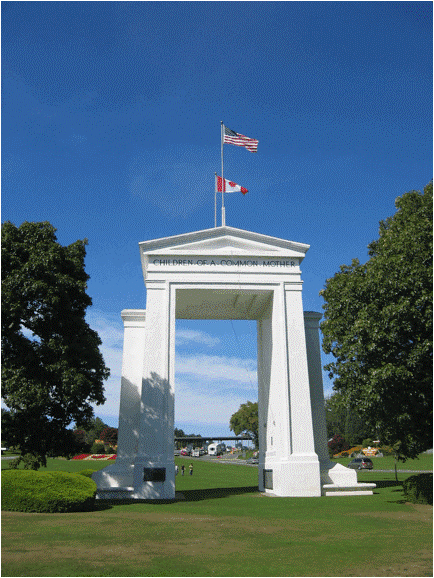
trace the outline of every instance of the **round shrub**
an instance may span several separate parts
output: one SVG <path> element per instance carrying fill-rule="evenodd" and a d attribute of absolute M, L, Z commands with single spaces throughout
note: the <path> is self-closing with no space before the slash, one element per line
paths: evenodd
<path fill-rule="evenodd" d="M 76 473 L 85 476 L 89 478 L 91 478 L 92 474 L 97 470 L 88 469 L 84 469 Z"/>
<path fill-rule="evenodd" d="M 2 510 L 29 512 L 62 512 L 85 511 L 93 509 L 95 499 L 96 485 L 94 481 L 83 476 L 64 472 L 42 472 L 22 470 L 8 470 L 1 473 L 1 506 Z"/>
<path fill-rule="evenodd" d="M 411 476 L 403 482 L 404 495 L 406 500 L 412 503 L 425 504 L 433 505 L 433 475 L 429 473 L 422 474 Z"/>
<path fill-rule="evenodd" d="M 105 448 L 104 444 L 96 443 L 94 443 L 91 447 L 91 453 L 94 454 L 105 454 Z"/>

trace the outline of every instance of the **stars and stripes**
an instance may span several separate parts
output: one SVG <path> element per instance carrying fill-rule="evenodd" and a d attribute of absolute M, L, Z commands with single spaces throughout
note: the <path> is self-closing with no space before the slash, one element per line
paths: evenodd
<path fill-rule="evenodd" d="M 232 144 L 238 146 L 242 146 L 246 148 L 251 152 L 257 152 L 258 143 L 259 141 L 238 133 L 234 131 L 223 125 L 224 129 L 223 134 L 223 143 Z"/>

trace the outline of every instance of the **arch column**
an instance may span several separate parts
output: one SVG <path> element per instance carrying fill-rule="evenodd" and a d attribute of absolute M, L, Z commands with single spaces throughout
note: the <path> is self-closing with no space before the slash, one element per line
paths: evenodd
<path fill-rule="evenodd" d="M 104 497 L 118 497 L 118 489 L 124 493 L 123 497 L 128 497 L 133 489 L 133 482 L 134 462 L 138 448 L 140 403 L 142 384 L 143 360 L 145 345 L 144 339 L 146 316 L 146 310 L 134 310 L 126 309 L 121 312 L 121 316 L 124 326 L 124 337 L 121 382 L 117 452 L 116 462 L 91 475 L 100 490 L 112 490 L 113 495 L 108 495 Z"/>
<path fill-rule="evenodd" d="M 171 300 L 170 284 L 166 282 L 147 282 L 147 293 L 146 324 L 144 335 L 144 357 L 141 390 L 138 448 L 134 463 L 134 497 L 140 499 L 171 499 L 175 498 L 174 431 L 174 344 L 175 322 Z"/>
<path fill-rule="evenodd" d="M 274 291 L 272 303 L 258 323 L 258 379 L 260 460 L 259 469 L 259 489 L 280 496 L 321 496 L 319 463 L 314 445 L 305 334 L 301 292 L 301 283 L 281 283 Z"/>
<path fill-rule="evenodd" d="M 327 430 L 326 425 L 322 373 L 321 356 L 319 334 L 319 323 L 322 317 L 321 313 L 308 311 L 304 313 L 308 370 L 309 374 L 309 384 L 312 413 L 313 432 L 315 452 L 317 453 L 322 468 L 331 466 L 327 448 Z"/>

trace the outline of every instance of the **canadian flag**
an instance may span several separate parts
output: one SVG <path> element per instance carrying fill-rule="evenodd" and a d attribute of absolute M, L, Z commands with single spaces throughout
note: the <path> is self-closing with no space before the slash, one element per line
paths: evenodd
<path fill-rule="evenodd" d="M 240 186 L 234 182 L 228 180 L 216 175 L 216 191 L 219 192 L 231 193 L 238 192 L 242 192 L 242 194 L 246 194 L 249 190 L 245 188 Z M 224 188 L 222 191 L 222 182 L 224 180 Z"/>

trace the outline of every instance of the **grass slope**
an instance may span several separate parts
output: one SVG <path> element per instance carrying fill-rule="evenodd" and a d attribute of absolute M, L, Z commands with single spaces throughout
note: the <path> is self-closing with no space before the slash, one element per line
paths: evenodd
<path fill-rule="evenodd" d="M 409 474 L 401 474 L 397 485 L 393 473 L 359 472 L 359 481 L 375 481 L 378 486 L 373 496 L 314 498 L 277 498 L 257 493 L 257 468 L 245 466 L 195 460 L 193 476 L 176 477 L 177 491 L 183 493 L 184 500 L 163 504 L 141 503 L 110 504 L 100 503 L 100 509 L 94 512 L 50 515 L 3 512 L 2 537 L 2 576 L 432 576 L 432 507 L 404 503 L 401 483 Z M 102 465 L 95 462 L 84 462 L 87 468 Z M 176 459 L 177 463 L 188 465 L 191 460 Z"/>

